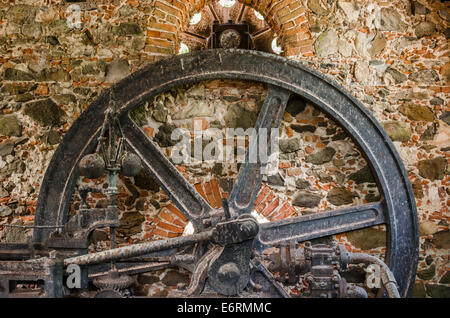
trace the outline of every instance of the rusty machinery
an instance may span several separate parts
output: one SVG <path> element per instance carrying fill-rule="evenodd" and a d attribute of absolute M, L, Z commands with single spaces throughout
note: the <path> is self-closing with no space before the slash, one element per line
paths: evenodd
<path fill-rule="evenodd" d="M 417 218 L 415 204 L 407 174 L 389 138 L 371 114 L 354 98 L 333 82 L 320 74 L 294 61 L 261 52 L 231 49 L 217 49 L 176 56 L 149 65 L 124 79 L 97 98 L 72 126 L 57 149 L 48 167 L 40 190 L 35 218 L 33 242 L 25 244 L 0 244 L 0 295 L 7 297 L 14 284 L 21 281 L 34 282 L 43 288 L 39 296 L 62 297 L 72 294 L 63 284 L 64 269 L 74 263 L 81 267 L 82 289 L 86 289 L 90 280 L 100 291 L 96 297 L 126 297 L 133 282 L 129 275 L 170 267 L 181 267 L 192 272 L 190 286 L 177 296 L 209 296 L 209 292 L 228 296 L 255 293 L 262 295 L 290 297 L 284 285 L 294 284 L 301 279 L 309 285 L 304 297 L 368 297 L 364 289 L 346 283 L 339 273 L 350 264 L 380 264 L 383 287 L 379 289 L 379 296 L 407 297 L 412 288 L 416 271 L 418 252 Z M 257 122 L 257 128 L 274 128 L 279 126 L 286 105 L 291 96 L 297 95 L 314 104 L 326 113 L 349 133 L 368 161 L 382 195 L 379 202 L 259 224 L 250 213 L 261 184 L 263 163 L 246 161 L 241 167 L 228 200 L 224 200 L 222 209 L 213 209 L 129 117 L 129 112 L 146 100 L 175 87 L 214 79 L 228 79 L 258 81 L 268 85 L 268 93 Z M 118 224 L 118 209 L 115 203 L 117 173 L 134 176 L 141 168 L 146 169 L 194 227 L 195 234 L 116 248 L 114 230 Z M 349 253 L 342 247 L 307 243 L 314 239 L 380 224 L 386 224 L 387 245 L 385 263 L 370 255 Z M 79 188 L 82 203 L 76 214 L 69 218 L 69 205 L 79 173 L 94 179 L 106 171 L 110 175 L 107 189 Z M 111 249 L 101 252 L 87 253 L 93 229 L 110 227 Z M 109 195 L 109 207 L 100 209 L 88 207 L 85 196 L 92 191 L 103 191 Z M 273 247 L 276 251 L 268 259 L 262 252 Z M 231 30 L 222 40 L 226 42 L 235 40 Z"/>

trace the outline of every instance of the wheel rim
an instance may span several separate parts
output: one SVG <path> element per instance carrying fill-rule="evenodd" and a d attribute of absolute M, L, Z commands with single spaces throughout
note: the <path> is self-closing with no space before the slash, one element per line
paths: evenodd
<path fill-rule="evenodd" d="M 381 193 L 384 198 L 383 216 L 387 229 L 387 249 L 385 259 L 395 276 L 399 285 L 400 294 L 405 298 L 410 293 L 415 278 L 418 254 L 418 229 L 416 208 L 411 186 L 405 169 L 390 139 L 372 115 L 366 110 L 364 106 L 337 84 L 320 74 L 296 62 L 280 57 L 260 52 L 240 50 L 207 50 L 174 57 L 151 64 L 127 77 L 111 88 L 122 114 L 126 114 L 143 101 L 175 87 L 207 80 L 220 79 L 250 80 L 264 83 L 289 91 L 306 99 L 327 114 L 343 128 L 361 150 L 371 167 Z M 63 139 L 55 153 L 46 171 L 39 195 L 34 225 L 56 226 L 67 222 L 70 199 L 79 174 L 77 164 L 83 156 L 93 151 L 104 117 L 104 113 L 109 103 L 110 92 L 104 92 L 75 122 Z M 33 241 L 42 242 L 50 235 L 50 229 L 36 228 L 34 234 Z"/>

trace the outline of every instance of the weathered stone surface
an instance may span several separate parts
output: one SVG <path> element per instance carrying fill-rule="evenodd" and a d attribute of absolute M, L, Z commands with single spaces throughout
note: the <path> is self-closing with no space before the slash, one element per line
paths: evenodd
<path fill-rule="evenodd" d="M 121 218 L 120 219 L 120 225 L 117 229 L 117 232 L 123 235 L 124 236 L 131 236 L 140 232 L 141 232 L 141 226 L 145 219 L 144 215 L 139 212 L 135 211 L 131 212 L 124 212 Z"/>
<path fill-rule="evenodd" d="M 65 111 L 60 108 L 50 99 L 45 99 L 33 102 L 25 104 L 24 109 L 24 114 L 29 116 L 43 126 L 58 126 L 63 123 L 63 119 L 66 115 Z"/>
<path fill-rule="evenodd" d="M 397 141 L 406 142 L 410 140 L 411 136 L 411 132 L 406 123 L 398 121 L 388 121 L 390 122 L 385 122 L 382 124 L 384 129 L 391 139 L 393 141 Z"/>
<path fill-rule="evenodd" d="M 445 63 L 441 70 L 442 75 L 447 81 L 448 83 L 450 80 L 450 62 Z"/>
<path fill-rule="evenodd" d="M 301 189 L 306 189 L 311 185 L 309 181 L 302 179 L 301 180 L 300 178 L 295 181 L 296 187 L 296 188 Z"/>
<path fill-rule="evenodd" d="M 56 35 L 56 36 L 67 33 L 72 30 L 68 27 L 67 22 L 65 19 L 60 19 L 50 23 L 48 26 L 49 33 L 52 35 Z"/>
<path fill-rule="evenodd" d="M 138 280 L 139 284 L 153 284 L 160 281 L 159 277 L 154 275 L 153 273 L 143 273 L 138 276 Z"/>
<path fill-rule="evenodd" d="M 120 60 L 114 61 L 114 62 L 106 66 L 106 68 L 105 81 L 109 83 L 113 83 L 117 82 L 125 77 L 130 73 L 129 64 L 127 60 L 122 59 Z"/>
<path fill-rule="evenodd" d="M 60 43 L 57 37 L 55 36 L 47 36 L 46 38 L 46 42 L 54 46 L 57 45 L 61 44 Z"/>
<path fill-rule="evenodd" d="M 406 75 L 391 67 L 390 67 L 386 69 L 386 73 L 390 74 L 394 80 L 396 84 L 398 84 L 402 83 L 407 80 L 407 76 Z"/>
<path fill-rule="evenodd" d="M 101 70 L 98 64 L 96 63 L 88 63 L 84 65 L 83 65 L 81 69 L 82 74 L 87 75 L 99 75 L 101 71 Z"/>
<path fill-rule="evenodd" d="M 296 206 L 309 208 L 313 208 L 318 206 L 322 198 L 323 197 L 319 194 L 308 191 L 301 191 L 297 192 L 293 200 L 293 205 Z"/>
<path fill-rule="evenodd" d="M 428 268 L 418 271 L 417 274 L 418 277 L 423 280 L 428 280 L 432 279 L 435 275 L 436 271 L 436 267 L 437 266 L 433 265 Z"/>
<path fill-rule="evenodd" d="M 289 153 L 297 151 L 301 149 L 300 141 L 299 138 L 290 138 L 288 139 L 283 139 L 279 141 L 279 148 L 281 152 L 285 153 Z"/>
<path fill-rule="evenodd" d="M 141 169 L 141 170 L 138 175 L 134 176 L 134 184 L 141 189 L 145 190 L 149 190 L 154 192 L 158 192 L 160 188 L 158 184 L 150 175 L 145 169 Z"/>
<path fill-rule="evenodd" d="M 15 101 L 19 103 L 23 103 L 34 99 L 34 95 L 33 95 L 29 93 L 25 93 L 25 94 L 16 95 L 14 98 Z"/>
<path fill-rule="evenodd" d="M 290 127 L 296 132 L 301 133 L 308 132 L 313 133 L 316 131 L 317 127 L 313 125 L 306 125 L 292 124 Z"/>
<path fill-rule="evenodd" d="M 306 102 L 303 98 L 295 96 L 289 100 L 286 106 L 286 112 L 290 114 L 290 115 L 294 117 L 298 114 L 304 111 L 306 107 Z"/>
<path fill-rule="evenodd" d="M 411 4 L 411 9 L 413 14 L 418 15 L 425 15 L 429 13 L 430 11 L 428 8 L 419 2 L 417 1 L 412 1 Z"/>
<path fill-rule="evenodd" d="M 416 180 L 412 185 L 413 190 L 415 198 L 420 199 L 422 199 L 424 196 L 423 188 L 422 184 L 420 180 Z"/>
<path fill-rule="evenodd" d="M 189 276 L 190 275 L 181 273 L 178 271 L 170 271 L 166 273 L 166 274 L 162 279 L 161 281 L 167 286 L 176 286 L 180 283 L 187 285 L 190 281 Z"/>
<path fill-rule="evenodd" d="M 447 40 L 450 39 L 450 28 L 446 28 L 444 32 L 443 33 L 445 37 Z"/>
<path fill-rule="evenodd" d="M 426 69 L 410 74 L 409 79 L 418 83 L 423 84 L 432 84 L 438 81 L 439 81 L 439 76 L 437 72 L 433 69 Z"/>
<path fill-rule="evenodd" d="M 59 143 L 61 139 L 61 135 L 58 131 L 52 130 L 48 132 L 47 132 L 42 135 L 41 140 L 45 143 L 50 145 L 54 145 Z"/>
<path fill-rule="evenodd" d="M 33 83 L 21 83 L 21 85 L 15 85 L 15 83 L 9 83 L 3 85 L 0 90 L 1 93 L 5 93 L 11 95 L 16 95 L 23 94 L 35 89 L 37 85 Z"/>
<path fill-rule="evenodd" d="M 60 68 L 50 68 L 48 69 L 44 69 L 37 80 L 43 82 L 67 82 L 71 80 L 71 75 L 66 71 Z"/>
<path fill-rule="evenodd" d="M 38 23 L 28 23 L 21 26 L 21 33 L 27 38 L 33 39 L 37 39 L 41 36 L 42 30 L 42 28 L 40 24 Z"/>
<path fill-rule="evenodd" d="M 152 114 L 152 118 L 158 122 L 165 123 L 167 122 L 168 110 L 163 107 L 165 106 L 159 103 L 154 106 Z"/>
<path fill-rule="evenodd" d="M 70 104 L 75 104 L 77 101 L 75 95 L 71 94 L 57 94 L 59 95 L 54 95 L 53 98 L 54 99 L 56 103 L 65 105 Z"/>
<path fill-rule="evenodd" d="M 439 281 L 440 284 L 450 284 L 450 271 L 447 271 L 441 278 Z"/>
<path fill-rule="evenodd" d="M 435 117 L 435 116 L 433 112 L 429 107 L 425 106 L 412 104 L 411 103 L 409 104 L 405 104 L 398 107 L 398 111 L 407 117 L 411 120 L 418 121 L 425 121 L 429 122 L 434 121 Z"/>
<path fill-rule="evenodd" d="M 360 248 L 363 250 L 367 250 L 379 247 L 385 246 L 386 242 L 386 232 L 379 230 L 371 228 L 365 228 L 367 229 L 362 229 L 354 231 L 348 232 L 346 235 L 348 239 L 356 248 Z"/>
<path fill-rule="evenodd" d="M 348 20 L 348 21 L 353 22 L 357 21 L 360 12 L 359 9 L 358 5 L 352 2 L 338 1 L 338 5 L 340 9 L 344 12 Z"/>
<path fill-rule="evenodd" d="M 419 175 L 423 177 L 424 178 L 434 181 L 435 180 L 442 180 L 444 177 L 445 172 L 447 164 L 447 161 L 445 157 L 440 157 L 436 158 L 427 160 L 422 160 L 418 162 Z"/>
<path fill-rule="evenodd" d="M 94 46 L 98 43 L 96 43 L 94 37 L 89 29 L 87 29 L 83 32 L 82 37 L 82 43 L 85 45 L 89 45 Z"/>
<path fill-rule="evenodd" d="M 336 31 L 334 30 L 327 30 L 320 35 L 315 42 L 314 46 L 315 48 L 315 52 L 318 57 L 324 57 L 337 53 L 338 49 L 338 36 Z"/>
<path fill-rule="evenodd" d="M 4 230 L 1 240 L 1 242 L 8 243 L 23 243 L 27 242 L 30 236 L 31 232 L 29 229 L 18 228 L 10 227 L 9 227 Z M 23 225 L 23 221 L 18 221 L 14 223 L 12 224 L 14 225 Z"/>
<path fill-rule="evenodd" d="M 344 57 L 350 57 L 352 54 L 353 50 L 352 46 L 347 40 L 343 39 L 339 39 L 338 42 L 338 52 Z"/>
<path fill-rule="evenodd" d="M 22 128 L 20 123 L 15 115 L 3 115 L 5 116 L 0 116 L 0 135 L 8 136 L 16 136 L 18 137 L 22 135 Z"/>
<path fill-rule="evenodd" d="M 373 193 L 369 193 L 364 197 L 365 199 L 368 203 L 373 202 L 378 202 L 380 199 L 380 195 L 378 194 Z"/>
<path fill-rule="evenodd" d="M 0 156 L 6 156 L 12 154 L 14 150 L 14 142 L 9 141 L 5 141 L 1 143 L 0 144 Z"/>
<path fill-rule="evenodd" d="M 109 239 L 108 233 L 104 230 L 100 229 L 95 229 L 97 230 L 94 230 L 90 237 L 91 243 L 95 243 L 103 241 L 108 241 Z"/>
<path fill-rule="evenodd" d="M 355 63 L 354 71 L 354 75 L 356 80 L 361 83 L 365 83 L 370 79 L 370 75 L 369 64 L 367 61 L 361 60 Z"/>
<path fill-rule="evenodd" d="M 450 249 L 450 230 L 443 230 L 445 231 L 441 231 L 434 234 L 433 237 L 432 243 L 438 248 L 443 249 Z"/>
<path fill-rule="evenodd" d="M 421 236 L 426 235 L 431 235 L 435 233 L 439 230 L 438 226 L 434 223 L 430 221 L 424 221 L 426 222 L 421 222 L 419 225 L 419 232 Z"/>
<path fill-rule="evenodd" d="M 369 58 L 370 54 L 368 53 L 368 49 L 371 48 L 371 42 L 374 38 L 374 36 L 375 35 L 362 32 L 357 32 L 356 37 L 354 40 L 354 44 L 355 48 L 356 51 L 359 56 Z"/>
<path fill-rule="evenodd" d="M 415 27 L 415 34 L 417 38 L 421 38 L 425 36 L 429 36 L 433 35 L 436 31 L 436 27 L 434 23 L 426 21 L 424 21 L 420 23 Z"/>
<path fill-rule="evenodd" d="M 6 205 L 2 205 L 4 206 L 0 206 L 0 217 L 6 217 L 12 214 L 13 213 L 12 209 L 8 206 Z"/>
<path fill-rule="evenodd" d="M 131 23 L 127 22 L 128 23 L 122 23 L 114 29 L 114 33 L 120 36 L 133 35 L 138 35 L 142 33 L 142 30 L 139 24 L 135 23 Z"/>
<path fill-rule="evenodd" d="M 308 0 L 308 8 L 316 14 L 319 15 L 327 15 L 330 11 L 329 5 L 327 1 L 319 0 Z"/>
<path fill-rule="evenodd" d="M 252 111 L 248 110 L 240 103 L 236 103 L 231 106 L 226 114 L 224 120 L 225 118 L 226 127 L 231 128 L 240 128 L 247 129 L 255 126 L 258 116 L 257 112 Z M 193 117 L 212 116 L 214 111 L 214 107 L 210 106 L 205 103 L 202 107 L 203 111 L 199 112 L 203 115 L 195 116 L 191 116 Z"/>
<path fill-rule="evenodd" d="M 441 285 L 435 284 L 426 284 L 426 293 L 433 298 L 450 298 L 450 286 Z"/>
<path fill-rule="evenodd" d="M 386 45 L 387 41 L 387 40 L 382 33 L 377 33 L 377 34 L 371 43 L 371 46 L 367 51 L 370 55 L 372 58 L 377 56 L 382 52 Z"/>
<path fill-rule="evenodd" d="M 133 110 L 130 113 L 130 118 L 140 127 L 145 126 L 148 122 L 148 114 L 147 110 L 146 103 L 142 103 Z"/>
<path fill-rule="evenodd" d="M 438 118 L 443 121 L 448 125 L 450 125 L 450 111 L 446 111 L 448 112 L 445 112 Z"/>
<path fill-rule="evenodd" d="M 415 282 L 412 290 L 411 297 L 414 298 L 425 298 L 426 296 L 425 286 L 424 286 L 423 282 Z"/>
<path fill-rule="evenodd" d="M 267 178 L 267 182 L 269 185 L 280 186 L 284 186 L 284 180 L 280 174 L 278 172 L 277 174 L 271 175 L 270 174 Z"/>
<path fill-rule="evenodd" d="M 176 140 L 172 140 L 172 135 L 173 131 L 177 128 L 175 125 L 169 124 L 164 124 L 159 127 L 159 131 L 155 136 L 153 140 L 157 142 L 159 146 L 164 147 L 170 147 L 176 145 L 178 141 Z"/>
<path fill-rule="evenodd" d="M 424 132 L 421 136 L 420 139 L 422 141 L 429 141 L 433 140 L 434 137 L 438 131 L 439 125 L 435 123 L 432 123 Z"/>
<path fill-rule="evenodd" d="M 433 257 L 430 255 L 428 255 L 425 259 L 426 264 L 429 266 L 431 265 L 433 261 Z"/>
<path fill-rule="evenodd" d="M 327 173 L 323 172 L 319 173 L 319 178 L 320 182 L 325 183 L 331 182 L 333 181 L 333 177 Z"/>
<path fill-rule="evenodd" d="M 146 200 L 144 198 L 140 198 L 136 200 L 135 207 L 137 211 L 144 211 L 145 207 Z"/>
<path fill-rule="evenodd" d="M 327 196 L 328 201 L 332 204 L 338 206 L 349 204 L 353 203 L 353 199 L 356 195 L 353 193 L 347 190 L 343 187 L 338 187 L 340 188 L 334 188 L 330 190 Z"/>
<path fill-rule="evenodd" d="M 438 13 L 440 17 L 448 22 L 450 22 L 450 11 L 449 13 L 448 9 L 442 9 L 438 11 Z"/>
<path fill-rule="evenodd" d="M 332 139 L 333 141 L 344 140 L 349 137 L 346 132 L 341 132 L 332 137 Z"/>
<path fill-rule="evenodd" d="M 379 30 L 384 31 L 397 31 L 402 32 L 406 30 L 407 26 L 403 21 L 400 14 L 394 9 L 390 8 L 382 8 L 377 16 L 377 21 Z"/>
<path fill-rule="evenodd" d="M 7 68 L 4 72 L 4 78 L 5 80 L 14 81 L 30 81 L 35 79 L 33 78 L 35 78 L 33 74 L 16 69 L 11 68 Z"/>
<path fill-rule="evenodd" d="M 9 22 L 14 22 L 20 24 L 33 21 L 36 15 L 36 9 L 38 9 L 34 6 L 29 5 L 25 4 L 15 4 L 10 7 L 6 14 L 6 17 Z"/>
<path fill-rule="evenodd" d="M 316 165 L 320 165 L 331 161 L 336 152 L 337 151 L 333 148 L 331 147 L 327 147 L 322 150 L 314 154 L 309 155 L 306 159 L 306 163 L 311 163 Z"/>
<path fill-rule="evenodd" d="M 161 207 L 159 203 L 159 202 L 154 199 L 150 199 L 150 201 L 149 201 L 152 206 L 156 209 L 159 210 Z"/>

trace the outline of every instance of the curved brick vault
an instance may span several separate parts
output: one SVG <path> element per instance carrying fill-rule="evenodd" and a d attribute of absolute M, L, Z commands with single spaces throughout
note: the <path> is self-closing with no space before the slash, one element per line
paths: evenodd
<path fill-rule="evenodd" d="M 306 14 L 306 10 L 300 2 L 295 0 L 265 0 L 261 1 L 249 0 L 238 0 L 239 2 L 248 6 L 260 12 L 265 18 L 267 22 L 274 32 L 279 36 L 281 45 L 285 56 L 299 55 L 308 56 L 313 55 L 313 43 L 309 29 Z M 153 5 L 153 15 L 149 24 L 149 29 L 147 33 L 148 38 L 147 43 L 151 45 L 149 49 L 156 53 L 174 54 L 179 48 L 180 42 L 178 33 L 186 29 L 193 14 L 199 11 L 209 4 L 217 0 L 156 0 Z"/>

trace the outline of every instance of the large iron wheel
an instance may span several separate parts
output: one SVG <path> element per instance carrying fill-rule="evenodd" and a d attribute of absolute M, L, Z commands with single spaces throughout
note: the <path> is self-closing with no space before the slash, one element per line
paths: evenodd
<path fill-rule="evenodd" d="M 398 283 L 401 296 L 406 297 L 412 288 L 416 272 L 418 249 L 417 213 L 410 183 L 402 163 L 389 138 L 371 114 L 357 100 L 331 80 L 308 68 L 288 59 L 260 52 L 239 50 L 207 50 L 172 57 L 147 66 L 124 79 L 111 88 L 120 109 L 120 116 L 125 139 L 131 148 L 141 159 L 144 166 L 157 181 L 171 199 L 198 231 L 202 229 L 202 219 L 214 211 L 208 204 L 143 133 L 129 117 L 128 113 L 144 101 L 165 91 L 182 85 L 191 84 L 206 80 L 221 79 L 250 80 L 267 84 L 269 88 L 267 97 L 258 118 L 257 127 L 273 128 L 278 126 L 290 94 L 297 94 L 315 105 L 327 114 L 349 134 L 362 151 L 371 168 L 381 193 L 381 201 L 374 203 L 261 224 L 257 239 L 263 246 L 293 239 L 303 241 L 380 224 L 386 224 L 387 238 L 385 260 L 394 274 Z M 61 225 L 67 222 L 70 199 L 79 174 L 78 163 L 84 155 L 93 152 L 104 118 L 104 113 L 109 104 L 110 92 L 105 92 L 77 119 L 57 149 L 46 172 L 40 191 L 34 225 L 43 226 Z M 261 164 L 245 162 L 241 168 L 230 196 L 230 208 L 234 216 L 251 211 L 261 183 Z M 43 242 L 51 233 L 50 228 L 35 228 L 34 241 Z"/>

